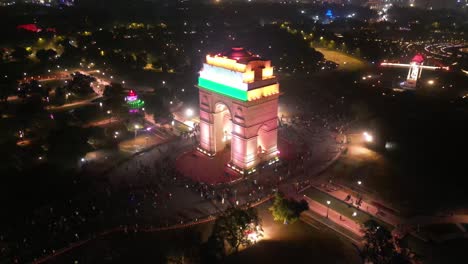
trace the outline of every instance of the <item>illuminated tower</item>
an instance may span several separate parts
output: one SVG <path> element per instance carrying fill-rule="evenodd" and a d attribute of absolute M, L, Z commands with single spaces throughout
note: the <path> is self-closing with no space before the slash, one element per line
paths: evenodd
<path fill-rule="evenodd" d="M 144 107 L 144 101 L 138 98 L 138 95 L 132 90 L 130 90 L 128 94 L 125 98 L 125 100 L 127 103 L 127 107 L 129 108 L 129 112 L 131 113 L 135 113 L 137 112 Z"/>
<path fill-rule="evenodd" d="M 413 90 L 417 87 L 419 78 L 421 77 L 422 71 L 423 69 L 432 70 L 444 70 L 449 71 L 450 69 L 449 67 L 439 66 L 431 66 L 423 65 L 425 60 L 423 54 L 416 54 L 412 59 L 410 64 L 382 62 L 380 65 L 386 67 L 396 67 L 409 68 L 409 69 L 406 81 L 400 83 L 401 88 Z"/>
<path fill-rule="evenodd" d="M 413 89 L 416 88 L 417 82 L 421 75 L 422 71 L 422 66 L 424 62 L 424 57 L 420 54 L 416 54 L 418 55 L 414 56 L 410 64 L 411 65 L 409 68 L 406 84 L 408 87 Z"/>
<path fill-rule="evenodd" d="M 277 138 L 278 123 L 277 118 L 279 91 L 278 79 L 273 74 L 273 68 L 270 61 L 262 59 L 258 56 L 254 55 L 242 48 L 233 48 L 226 53 L 215 55 L 207 55 L 198 80 L 200 111 L 200 145 L 199 150 L 209 156 L 213 156 L 222 151 L 229 145 L 231 146 L 231 160 L 228 166 L 242 174 L 252 172 L 256 165 L 265 161 L 274 162 L 278 161 Z"/>

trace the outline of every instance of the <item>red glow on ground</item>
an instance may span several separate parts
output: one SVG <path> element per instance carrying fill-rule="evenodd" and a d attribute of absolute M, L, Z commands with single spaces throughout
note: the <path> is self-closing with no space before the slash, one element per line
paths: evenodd
<path fill-rule="evenodd" d="M 213 185 L 221 183 L 225 183 L 239 179 L 241 175 L 228 168 L 226 165 L 230 159 L 230 150 L 226 150 L 217 154 L 215 157 L 211 158 L 195 150 L 193 151 L 187 152 L 178 157 L 176 161 L 176 166 L 177 170 L 187 177 L 197 182 L 201 182 Z"/>
<path fill-rule="evenodd" d="M 187 152 L 178 157 L 176 161 L 176 169 L 185 176 L 197 182 L 201 182 L 213 185 L 215 184 L 226 183 L 240 179 L 242 176 L 225 165 L 230 161 L 230 149 L 227 149 L 222 152 L 217 154 L 211 158 L 195 150 Z M 283 138 L 279 138 L 278 141 L 279 157 L 283 160 L 291 160 L 297 157 L 297 152 L 294 145 Z"/>

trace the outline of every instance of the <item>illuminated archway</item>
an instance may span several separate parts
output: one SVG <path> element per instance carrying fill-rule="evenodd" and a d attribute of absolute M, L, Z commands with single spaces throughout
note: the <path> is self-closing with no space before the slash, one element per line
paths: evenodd
<path fill-rule="evenodd" d="M 270 61 L 262 59 L 246 51 L 242 48 L 234 48 L 229 52 L 222 55 L 212 56 L 208 55 L 205 62 L 198 81 L 200 110 L 200 142 L 199 151 L 209 156 L 213 156 L 225 149 L 230 141 L 231 149 L 231 161 L 227 166 L 243 174 L 251 172 L 260 162 L 270 160 L 277 160 L 277 141 L 279 85 L 277 79 L 273 74 L 273 68 Z M 261 155 L 257 152 L 260 145 L 262 149 Z"/>

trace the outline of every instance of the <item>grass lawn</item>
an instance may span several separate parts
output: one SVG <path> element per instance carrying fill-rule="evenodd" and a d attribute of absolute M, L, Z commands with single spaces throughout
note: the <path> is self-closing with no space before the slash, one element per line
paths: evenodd
<path fill-rule="evenodd" d="M 326 206 L 326 200 L 331 202 L 330 206 L 330 210 L 334 210 L 343 215 L 352 219 L 361 224 L 371 219 L 375 220 L 385 227 L 389 230 L 393 229 L 391 226 L 361 211 L 360 211 L 344 202 L 344 201 L 337 199 L 321 191 L 314 188 L 311 188 L 304 192 L 305 196 L 306 195 L 310 198 Z M 353 218 L 352 214 L 357 211 L 357 215 Z M 361 208 L 364 209 L 366 208 Z"/>
<path fill-rule="evenodd" d="M 262 219 L 266 238 L 255 245 L 228 257 L 224 263 L 311 263 L 312 259 L 316 263 L 343 263 L 353 264 L 361 263 L 357 251 L 351 243 L 330 230 L 325 228 L 319 230 L 300 221 L 290 225 L 274 222 L 268 208 L 271 204 L 267 203 L 259 206 L 259 214 Z M 48 263 L 89 263 L 167 263 L 167 256 L 178 255 L 184 252 L 187 257 L 194 252 L 201 242 L 206 240 L 211 232 L 212 223 L 207 223 L 190 228 L 179 230 L 145 234 L 141 233 L 116 234 L 97 239 L 76 249 L 55 258 Z"/>
<path fill-rule="evenodd" d="M 315 48 L 316 50 L 324 55 L 325 59 L 333 62 L 339 64 L 339 69 L 348 70 L 357 70 L 361 69 L 365 67 L 365 62 L 359 59 L 342 52 L 331 50 L 323 48 Z"/>

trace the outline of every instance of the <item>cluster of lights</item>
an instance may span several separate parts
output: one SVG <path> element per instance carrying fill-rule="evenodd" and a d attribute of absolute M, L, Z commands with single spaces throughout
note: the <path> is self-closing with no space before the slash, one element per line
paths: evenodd
<path fill-rule="evenodd" d="M 263 238 L 263 231 L 261 227 L 257 225 L 258 226 L 254 226 L 252 230 L 249 230 L 246 232 L 247 238 L 250 242 L 255 243 L 256 243 Z M 255 224 L 251 224 L 252 226 Z"/>
<path fill-rule="evenodd" d="M 140 99 L 138 99 L 138 97 L 134 91 L 132 90 L 131 89 L 128 95 L 125 99 L 127 103 L 129 106 L 130 110 L 129 110 L 131 113 L 138 112 L 138 110 L 144 106 L 144 101 Z"/>
<path fill-rule="evenodd" d="M 197 147 L 197 150 L 202 153 L 210 157 L 214 157 L 215 155 L 215 153 L 211 153 L 207 151 L 200 147 Z"/>
<path fill-rule="evenodd" d="M 275 157 L 269 161 L 268 160 L 268 164 L 269 166 L 274 164 L 278 162 L 279 162 L 279 157 L 277 156 Z"/>
<path fill-rule="evenodd" d="M 279 88 L 278 84 L 274 84 L 263 87 L 254 87 L 255 83 L 255 71 L 252 70 L 252 63 L 243 64 L 236 61 L 238 60 L 216 55 L 215 56 L 207 55 L 204 65 L 198 80 L 198 86 L 208 90 L 228 96 L 243 101 L 250 101 L 259 99 L 263 97 L 267 97 L 279 93 Z M 269 61 L 265 61 L 263 67 L 260 80 L 265 80 L 274 78 L 273 69 Z"/>
<path fill-rule="evenodd" d="M 248 169 L 247 174 L 249 174 L 249 175 L 256 172 L 256 168 L 253 168 L 249 170 Z"/>
<path fill-rule="evenodd" d="M 227 166 L 237 172 L 243 175 L 244 174 L 244 170 L 234 165 L 235 164 L 228 163 Z"/>
<path fill-rule="evenodd" d="M 236 60 L 227 58 L 228 57 L 220 56 L 216 56 L 218 55 L 213 56 L 207 55 L 206 58 L 207 63 L 211 65 L 223 68 L 232 70 L 238 72 L 245 72 L 247 68 L 247 65 L 239 63 Z"/>
<path fill-rule="evenodd" d="M 364 132 L 363 135 L 364 140 L 369 143 L 372 142 L 373 142 L 373 136 L 367 132 Z"/>
<path fill-rule="evenodd" d="M 248 170 L 244 170 L 231 163 L 228 163 L 227 166 L 237 172 L 243 175 L 246 173 L 249 175 L 254 173 L 258 170 L 254 167 Z M 270 166 L 278 162 L 279 162 L 279 157 L 277 156 L 273 158 L 266 163 L 267 166 Z M 279 153 L 278 151 L 277 153 Z"/>

